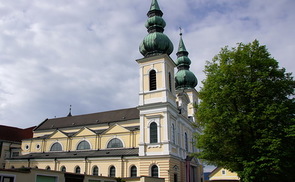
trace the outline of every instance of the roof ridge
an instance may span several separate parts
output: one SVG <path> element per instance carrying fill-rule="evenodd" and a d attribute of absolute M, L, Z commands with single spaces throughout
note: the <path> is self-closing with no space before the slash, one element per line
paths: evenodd
<path fill-rule="evenodd" d="M 130 108 L 118 109 L 106 111 L 99 112 L 95 112 L 86 114 L 73 115 L 70 117 L 77 117 L 81 116 L 90 115 L 102 113 L 115 112 L 120 111 L 133 109 L 137 109 L 137 107 L 132 107 Z M 48 120 L 52 120 L 64 118 L 68 118 L 68 116 L 62 116 L 64 117 L 49 118 L 48 119 Z"/>

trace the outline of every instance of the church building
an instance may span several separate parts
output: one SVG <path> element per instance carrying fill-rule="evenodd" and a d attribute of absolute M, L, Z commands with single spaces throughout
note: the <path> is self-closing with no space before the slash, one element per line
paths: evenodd
<path fill-rule="evenodd" d="M 153 0 L 147 14 L 148 18 L 145 25 L 148 33 L 139 46 L 139 50 L 143 57 L 137 60 L 139 67 L 139 105 L 133 108 L 126 108 L 118 110 L 72 116 L 71 111 L 67 117 L 47 119 L 41 123 L 34 129 L 33 138 L 23 140 L 21 145 L 22 155 L 6 160 L 6 168 L 35 168 L 91 175 L 115 177 L 126 179 L 145 176 L 164 178 L 166 182 L 203 182 L 203 167 L 200 161 L 190 154 L 196 152 L 194 134 L 201 131 L 193 126 L 195 122 L 194 116 L 195 112 L 194 106 L 198 101 L 198 93 L 195 89 L 197 82 L 195 75 L 189 70 L 191 62 L 181 34 L 177 52 L 177 57 L 175 61 L 169 56 L 173 51 L 173 45 L 169 38 L 163 33 L 166 23 L 162 17 L 162 13 L 157 0 Z"/>

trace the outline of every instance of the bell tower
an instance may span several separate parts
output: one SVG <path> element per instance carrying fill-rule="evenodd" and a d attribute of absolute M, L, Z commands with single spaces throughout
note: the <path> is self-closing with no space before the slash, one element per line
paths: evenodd
<path fill-rule="evenodd" d="M 196 167 L 200 165 L 188 155 L 194 152 L 193 137 L 196 130 L 192 125 L 194 112 L 192 105 L 196 100 L 197 93 L 194 88 L 197 84 L 197 80 L 194 74 L 189 71 L 190 61 L 181 36 L 177 55 L 177 59 L 175 63 L 169 56 L 173 51 L 173 45 L 169 38 L 163 33 L 166 24 L 163 18 L 163 14 L 158 4 L 157 0 L 152 0 L 150 8 L 147 14 L 148 18 L 145 25 L 148 33 L 144 38 L 139 47 L 139 51 L 143 56 L 143 58 L 136 60 L 139 66 L 140 83 L 139 96 L 140 129 L 139 148 L 140 169 L 139 174 L 142 175 L 153 176 L 165 178 L 165 181 L 191 181 L 191 179 L 198 182 L 201 180 L 196 180 Z M 179 68 L 178 71 L 174 76 L 175 67 Z"/>
<path fill-rule="evenodd" d="M 176 65 L 169 55 L 173 52 L 173 45 L 169 38 L 163 33 L 166 24 L 162 16 L 163 14 L 158 4 L 157 0 L 153 0 L 151 4 L 150 9 L 147 14 L 148 19 L 145 25 L 147 29 L 148 34 L 141 43 L 139 49 L 144 58 L 136 60 L 138 61 L 140 73 L 140 80 L 139 103 L 138 109 L 140 110 L 140 131 L 139 156 L 159 155 L 170 154 L 169 143 L 171 142 L 170 135 L 170 122 L 177 117 L 177 111 L 175 91 L 174 69 Z"/>

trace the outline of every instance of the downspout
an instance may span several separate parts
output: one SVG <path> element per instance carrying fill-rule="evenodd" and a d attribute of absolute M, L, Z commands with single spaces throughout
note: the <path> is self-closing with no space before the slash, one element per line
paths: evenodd
<path fill-rule="evenodd" d="M 88 171 L 88 166 L 87 157 L 85 157 L 85 170 L 84 174 L 86 175 Z"/>
<path fill-rule="evenodd" d="M 124 176 L 124 164 L 123 155 L 121 155 L 121 178 L 125 177 Z"/>
<path fill-rule="evenodd" d="M 30 168 L 30 159 L 28 159 L 28 168 Z"/>
<path fill-rule="evenodd" d="M 54 165 L 54 170 L 57 171 L 57 158 L 54 158 L 55 166 Z"/>

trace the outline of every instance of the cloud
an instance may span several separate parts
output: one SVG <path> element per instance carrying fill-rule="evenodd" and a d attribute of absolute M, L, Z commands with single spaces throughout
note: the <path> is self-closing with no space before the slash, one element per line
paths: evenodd
<path fill-rule="evenodd" d="M 138 46 L 147 33 L 144 24 L 147 18 L 146 14 L 150 5 L 150 1 L 129 0 L 96 1 L 92 0 L 78 1 L 61 0 L 45 1 L 33 0 L 29 2 L 23 0 L 18 2 L 10 1 L 0 2 L 0 123 L 20 127 L 28 127 L 38 124 L 46 118 L 66 116 L 70 105 L 72 106 L 73 115 L 82 114 L 138 106 L 138 66 L 135 60 L 143 57 L 138 50 Z M 158 0 L 167 24 L 164 32 L 170 37 L 175 47 L 171 57 L 175 60 L 179 36 L 179 27 L 182 27 L 184 41 L 192 62 L 191 69 L 200 81 L 204 79 L 203 69 L 206 60 L 211 60 L 224 45 L 235 46 L 237 42 L 251 42 L 256 38 L 268 47 L 271 54 L 289 71 L 294 71 L 293 55 L 294 45 L 292 41 L 295 37 L 293 33 L 295 14 L 292 9 L 295 3 L 291 0 L 285 0 L 268 3 L 262 0 L 258 1 L 238 1 L 222 0 L 218 1 L 192 0 Z"/>

